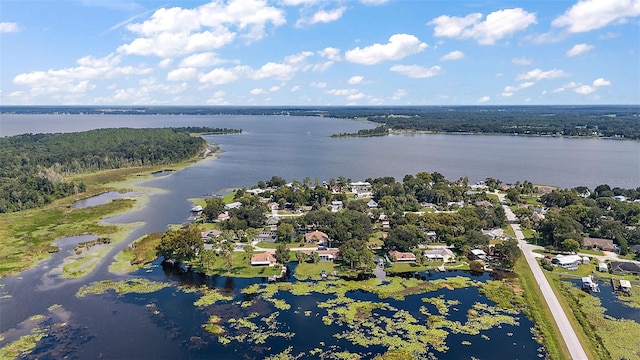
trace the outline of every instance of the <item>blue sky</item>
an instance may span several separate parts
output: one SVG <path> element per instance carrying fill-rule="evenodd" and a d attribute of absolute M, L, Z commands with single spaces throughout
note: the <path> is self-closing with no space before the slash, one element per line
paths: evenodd
<path fill-rule="evenodd" d="M 640 104 L 640 0 L 444 1 L 414 0 L 288 0 L 140 1 L 116 0 L 71 0 L 57 1 L 3 0 L 0 5 L 0 104 L 31 105 L 457 105 L 580 104 Z"/>

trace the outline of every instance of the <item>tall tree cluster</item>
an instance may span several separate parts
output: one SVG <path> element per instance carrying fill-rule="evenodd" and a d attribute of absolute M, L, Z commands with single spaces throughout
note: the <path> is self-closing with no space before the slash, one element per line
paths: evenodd
<path fill-rule="evenodd" d="M 199 131 L 212 132 L 231 129 L 190 128 L 136 129 L 120 128 L 118 129 L 101 129 L 75 133 L 41 134 L 26 134 L 0 138 L 0 213 L 18 211 L 41 206 L 63 197 L 85 191 L 85 185 L 79 182 L 66 182 L 67 175 L 135 166 L 168 164 L 189 159 L 206 149 L 206 141 L 199 137 L 190 136 L 191 132 Z"/>

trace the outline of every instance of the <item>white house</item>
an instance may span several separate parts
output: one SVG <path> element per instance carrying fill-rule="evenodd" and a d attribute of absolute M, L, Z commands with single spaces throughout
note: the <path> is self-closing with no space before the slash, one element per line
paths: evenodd
<path fill-rule="evenodd" d="M 233 203 L 226 204 L 224 208 L 227 210 L 229 210 L 241 207 L 242 205 L 242 203 L 240 202 L 231 202 Z"/>
<path fill-rule="evenodd" d="M 430 260 L 448 262 L 455 259 L 455 255 L 450 249 L 443 247 L 437 247 L 439 248 L 429 249 L 424 251 L 424 255 Z"/>
<path fill-rule="evenodd" d="M 569 270 L 576 270 L 583 260 L 581 256 L 577 255 L 558 255 L 552 259 L 552 263 Z"/>

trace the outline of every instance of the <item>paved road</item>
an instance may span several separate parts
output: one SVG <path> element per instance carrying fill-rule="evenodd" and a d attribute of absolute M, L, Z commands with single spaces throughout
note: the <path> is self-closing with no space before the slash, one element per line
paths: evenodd
<path fill-rule="evenodd" d="M 587 356 L 557 298 L 538 264 L 533 252 L 536 246 L 527 243 L 515 216 L 511 210 L 507 205 L 503 205 L 506 215 L 514 231 L 519 242 L 520 247 L 524 254 L 526 260 L 531 269 L 536 280 L 556 322 L 560 330 L 562 337 L 568 348 L 572 359 L 579 360 L 586 360 Z M 504 204 L 504 195 L 499 194 L 500 201 Z"/>

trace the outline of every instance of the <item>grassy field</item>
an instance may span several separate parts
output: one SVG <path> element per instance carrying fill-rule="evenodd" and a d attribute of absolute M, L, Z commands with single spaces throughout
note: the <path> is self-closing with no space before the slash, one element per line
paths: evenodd
<path fill-rule="evenodd" d="M 539 332 L 538 336 L 540 341 L 544 344 L 548 353 L 550 359 L 571 359 L 570 354 L 566 345 L 561 339 L 560 332 L 546 303 L 538 285 L 525 259 L 522 256 L 516 263 L 514 270 L 518 275 L 523 289 L 523 294 L 529 310 L 527 314 L 534 322 Z"/>
<path fill-rule="evenodd" d="M 298 280 L 308 280 L 306 279 L 320 280 L 322 275 L 320 275 L 323 270 L 329 275 L 335 271 L 339 274 L 340 266 L 336 263 L 328 261 L 324 262 L 312 263 L 304 262 L 306 263 L 298 263 L 295 270 L 295 275 Z"/>
<path fill-rule="evenodd" d="M 109 265 L 109 271 L 113 273 L 120 274 L 131 272 L 137 270 L 156 259 L 157 255 L 156 247 L 159 245 L 162 233 L 153 233 L 145 236 L 134 241 L 131 247 L 125 249 L 115 256 L 116 261 Z"/>
<path fill-rule="evenodd" d="M 281 266 L 277 265 L 272 267 L 264 266 L 250 266 L 250 260 L 245 252 L 234 252 L 232 256 L 232 266 L 230 271 L 226 270 L 224 257 L 220 256 L 216 256 L 215 261 L 207 266 L 198 262 L 192 262 L 195 271 L 201 271 L 209 275 L 226 275 L 236 277 L 248 278 L 255 277 L 266 277 L 281 274 Z"/>

